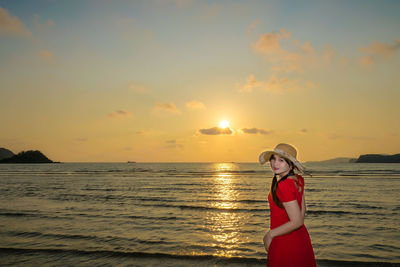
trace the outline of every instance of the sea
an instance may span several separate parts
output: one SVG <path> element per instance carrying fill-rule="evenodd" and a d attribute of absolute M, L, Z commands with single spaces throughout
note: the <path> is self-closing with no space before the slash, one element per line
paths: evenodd
<path fill-rule="evenodd" d="M 223 162 L 219 163 L 69 163 L 47 164 L 0 164 L 0 266 L 266 266 L 266 255 L 262 240 L 269 227 L 269 211 L 267 196 L 273 174 L 268 166 L 251 163 Z M 400 164 L 334 163 L 305 163 L 310 175 L 304 175 L 307 210 L 305 224 L 310 234 L 318 266 L 400 266 Z"/>

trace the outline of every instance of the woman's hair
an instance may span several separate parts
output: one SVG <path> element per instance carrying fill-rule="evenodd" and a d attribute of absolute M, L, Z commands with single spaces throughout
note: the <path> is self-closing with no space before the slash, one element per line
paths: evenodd
<path fill-rule="evenodd" d="M 289 164 L 290 168 L 289 174 L 277 181 L 277 176 L 275 173 L 271 184 L 271 188 L 270 190 L 272 198 L 274 202 L 278 207 L 283 208 L 283 204 L 282 203 L 279 199 L 277 195 L 277 191 L 278 185 L 281 181 L 285 180 L 288 176 L 293 175 L 294 175 L 294 165 L 292 162 L 285 158 L 282 158 Z M 271 159 L 276 155 L 272 154 L 269 160 L 271 161 Z"/>

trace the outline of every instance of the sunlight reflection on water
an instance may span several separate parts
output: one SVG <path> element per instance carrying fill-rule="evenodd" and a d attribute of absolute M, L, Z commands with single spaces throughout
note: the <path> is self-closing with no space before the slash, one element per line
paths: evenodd
<path fill-rule="evenodd" d="M 215 242 L 212 246 L 215 247 L 219 247 L 214 255 L 219 256 L 233 256 L 237 251 L 239 244 L 243 240 L 240 229 L 243 227 L 244 219 L 240 214 L 230 211 L 238 208 L 238 198 L 239 192 L 236 187 L 235 182 L 235 178 L 230 172 L 238 168 L 236 164 L 230 163 L 216 163 L 215 167 L 218 171 L 214 179 L 213 198 L 215 201 L 210 205 L 218 210 L 209 211 L 206 216 L 206 224 L 210 231 L 212 238 Z"/>

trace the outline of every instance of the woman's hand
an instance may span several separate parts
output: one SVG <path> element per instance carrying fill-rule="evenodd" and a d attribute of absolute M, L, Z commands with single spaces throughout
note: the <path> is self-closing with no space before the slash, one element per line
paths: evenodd
<path fill-rule="evenodd" d="M 273 237 L 272 238 L 271 234 L 269 230 L 265 235 L 263 239 L 265 249 L 268 254 L 268 252 L 269 248 L 271 244 Z"/>

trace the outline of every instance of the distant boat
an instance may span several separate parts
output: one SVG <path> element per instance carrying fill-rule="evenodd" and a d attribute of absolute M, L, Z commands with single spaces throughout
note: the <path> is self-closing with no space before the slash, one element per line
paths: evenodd
<path fill-rule="evenodd" d="M 127 161 L 127 163 L 136 163 L 136 161 Z"/>

